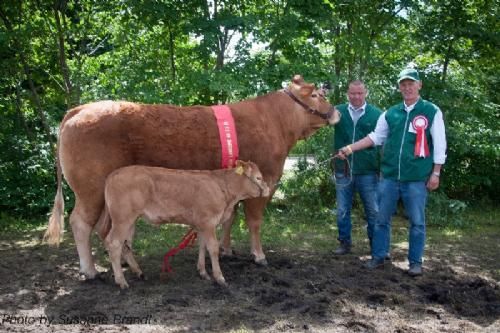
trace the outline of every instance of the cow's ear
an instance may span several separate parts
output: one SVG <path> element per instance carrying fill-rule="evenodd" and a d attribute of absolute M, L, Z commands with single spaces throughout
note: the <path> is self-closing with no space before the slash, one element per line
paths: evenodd
<path fill-rule="evenodd" d="M 302 86 L 300 89 L 300 94 L 302 97 L 306 97 L 311 95 L 315 88 L 315 85 L 313 84 L 309 84 Z"/>
<path fill-rule="evenodd" d="M 300 85 L 304 83 L 304 80 L 302 76 L 298 74 L 294 75 L 294 76 L 292 80 L 293 83 Z"/>

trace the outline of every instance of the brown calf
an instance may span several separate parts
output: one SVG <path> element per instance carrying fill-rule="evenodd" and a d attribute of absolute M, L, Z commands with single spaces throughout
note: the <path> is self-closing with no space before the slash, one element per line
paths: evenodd
<path fill-rule="evenodd" d="M 104 190 L 106 207 L 109 217 L 105 218 L 101 235 L 109 252 L 116 283 L 122 288 L 128 287 L 122 271 L 120 261 L 122 254 L 134 273 L 141 277 L 143 276 L 130 248 L 136 220 L 142 216 L 153 224 L 176 223 L 191 225 L 199 233 L 200 245 L 198 263 L 197 267 L 202 277 L 210 279 L 205 269 L 205 249 L 209 251 L 214 279 L 221 285 L 226 285 L 219 264 L 219 247 L 216 235 L 216 226 L 231 215 L 236 204 L 241 200 L 252 198 L 269 196 L 270 191 L 255 163 L 238 161 L 234 169 L 203 171 L 174 170 L 157 167 L 133 166 L 121 168 L 110 174 L 106 181 Z M 106 236 L 106 225 L 111 219 L 111 228 Z"/>

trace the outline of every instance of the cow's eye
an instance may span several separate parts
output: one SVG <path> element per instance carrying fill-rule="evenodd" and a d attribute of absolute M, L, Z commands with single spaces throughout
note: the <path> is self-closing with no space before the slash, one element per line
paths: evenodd
<path fill-rule="evenodd" d="M 318 94 L 314 93 L 310 96 L 315 98 L 318 96 L 316 95 Z"/>

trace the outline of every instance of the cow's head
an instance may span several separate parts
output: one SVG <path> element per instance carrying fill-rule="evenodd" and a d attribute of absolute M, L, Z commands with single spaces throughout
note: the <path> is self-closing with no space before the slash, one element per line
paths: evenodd
<path fill-rule="evenodd" d="M 301 75 L 295 75 L 292 80 L 289 86 L 285 91 L 293 100 L 308 112 L 315 118 L 311 118 L 311 123 L 312 131 L 327 124 L 334 125 L 340 120 L 340 113 L 327 100 L 323 89 L 316 89 L 315 85 L 305 82 Z"/>
<path fill-rule="evenodd" d="M 250 161 L 246 162 L 237 159 L 235 166 L 235 171 L 236 173 L 247 177 L 252 183 L 256 185 L 256 190 L 258 190 L 258 196 L 256 193 L 255 197 L 265 197 L 270 195 L 270 190 L 268 184 L 264 180 L 261 172 L 256 164 Z"/>

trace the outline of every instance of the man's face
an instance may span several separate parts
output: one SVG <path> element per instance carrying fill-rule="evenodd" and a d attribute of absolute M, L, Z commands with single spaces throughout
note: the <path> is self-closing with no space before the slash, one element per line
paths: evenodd
<path fill-rule="evenodd" d="M 350 104 L 356 108 L 358 108 L 364 105 L 367 94 L 367 92 L 363 84 L 356 85 L 350 84 L 347 93 Z"/>
<path fill-rule="evenodd" d="M 417 101 L 419 97 L 419 92 L 422 87 L 422 82 L 420 81 L 416 81 L 409 79 L 404 79 L 406 80 L 402 80 L 399 84 L 399 88 L 405 102 L 410 105 Z"/>

